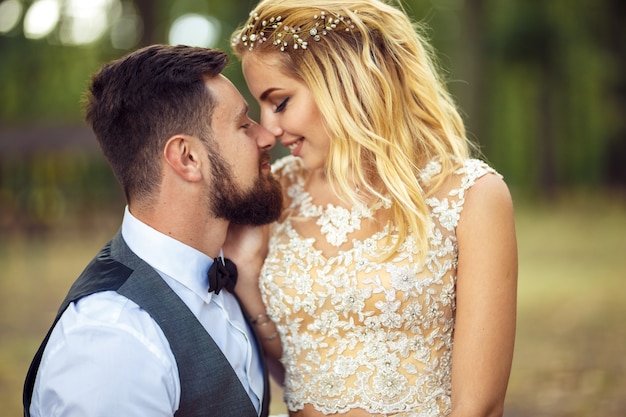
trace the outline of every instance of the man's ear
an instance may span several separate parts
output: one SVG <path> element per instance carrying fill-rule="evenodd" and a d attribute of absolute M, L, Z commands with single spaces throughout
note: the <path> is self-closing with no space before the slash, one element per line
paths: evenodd
<path fill-rule="evenodd" d="M 195 182 L 201 180 L 202 176 L 200 155 L 197 150 L 198 150 L 199 141 L 195 138 L 185 135 L 179 135 L 169 138 L 164 148 L 164 157 L 166 162 L 179 176 L 187 181 Z"/>

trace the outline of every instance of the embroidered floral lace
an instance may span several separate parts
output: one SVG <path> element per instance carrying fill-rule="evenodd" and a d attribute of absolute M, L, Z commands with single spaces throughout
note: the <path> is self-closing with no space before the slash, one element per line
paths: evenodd
<path fill-rule="evenodd" d="M 291 201 L 291 215 L 272 226 L 270 250 L 261 274 L 260 287 L 270 317 L 276 322 L 284 348 L 282 360 L 286 371 L 284 396 L 290 410 L 301 410 L 306 403 L 326 414 L 346 412 L 351 409 L 361 408 L 376 415 L 415 417 L 437 417 L 447 415 L 450 409 L 452 338 L 454 323 L 457 249 L 455 229 L 460 217 L 466 192 L 480 176 L 495 172 L 481 160 L 469 159 L 444 184 L 444 190 L 428 199 L 431 220 L 430 247 L 425 261 L 417 262 L 417 244 L 410 237 L 390 261 L 380 262 L 377 258 L 389 243 L 386 237 L 398 235 L 387 226 L 365 239 L 348 239 L 357 228 L 360 217 L 343 208 L 314 206 L 310 195 L 304 191 L 304 173 L 297 159 L 289 156 L 277 161 L 273 169 L 281 178 Z M 325 237 L 328 244 L 337 247 L 349 241 L 349 248 L 342 246 L 331 256 L 320 250 L 315 238 L 303 238 L 293 223 L 308 218 L 318 227 L 317 234 Z M 423 172 L 420 180 L 425 181 L 442 169 L 432 161 Z"/>

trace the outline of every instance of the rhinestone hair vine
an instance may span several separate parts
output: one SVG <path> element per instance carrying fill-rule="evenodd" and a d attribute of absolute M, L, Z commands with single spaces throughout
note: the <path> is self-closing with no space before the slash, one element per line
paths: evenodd
<path fill-rule="evenodd" d="M 311 27 L 307 29 L 307 25 L 303 26 L 289 26 L 285 24 L 281 16 L 272 17 L 259 23 L 259 14 L 253 11 L 249 14 L 251 22 L 244 26 L 240 34 L 233 39 L 233 45 L 242 42 L 249 50 L 253 50 L 255 44 L 266 42 L 271 35 L 268 31 L 274 34 L 273 46 L 274 45 L 284 52 L 289 46 L 289 36 L 291 36 L 293 44 L 293 49 L 301 49 L 306 50 L 309 44 L 309 40 L 320 41 L 322 36 L 326 36 L 330 32 L 342 28 L 346 31 L 354 30 L 354 25 L 350 19 L 340 15 L 329 15 L 323 11 L 313 16 Z"/>

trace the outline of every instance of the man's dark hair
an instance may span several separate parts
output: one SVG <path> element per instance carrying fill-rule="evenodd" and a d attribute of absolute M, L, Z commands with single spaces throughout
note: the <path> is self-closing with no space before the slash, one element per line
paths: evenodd
<path fill-rule="evenodd" d="M 105 65 L 94 75 L 85 100 L 85 118 L 92 128 L 103 152 L 124 191 L 127 201 L 134 197 L 149 197 L 161 181 L 159 159 L 166 141 L 173 135 L 184 134 L 207 138 L 211 136 L 210 122 L 215 100 L 204 84 L 206 79 L 219 75 L 228 62 L 228 56 L 222 51 L 186 46 L 153 45 L 136 51 Z"/>

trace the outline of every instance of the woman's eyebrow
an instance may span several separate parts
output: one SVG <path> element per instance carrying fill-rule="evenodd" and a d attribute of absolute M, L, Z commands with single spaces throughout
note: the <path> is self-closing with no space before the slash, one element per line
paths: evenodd
<path fill-rule="evenodd" d="M 270 88 L 266 90 L 260 95 L 259 100 L 262 101 L 266 99 L 268 95 L 277 90 L 281 90 L 278 88 Z"/>

